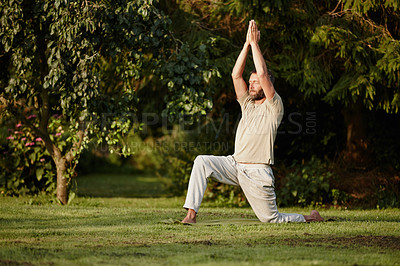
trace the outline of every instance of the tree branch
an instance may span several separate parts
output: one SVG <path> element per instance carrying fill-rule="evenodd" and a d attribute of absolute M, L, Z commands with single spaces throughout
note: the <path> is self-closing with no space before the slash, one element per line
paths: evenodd
<path fill-rule="evenodd" d="M 39 128 L 43 133 L 47 133 L 48 122 L 50 117 L 50 107 L 48 91 L 47 89 L 43 89 L 41 95 L 42 101 L 42 105 L 40 109 L 41 110 L 40 115 L 40 121 Z"/>
<path fill-rule="evenodd" d="M 85 133 L 83 129 L 79 129 L 77 133 L 78 141 L 74 143 L 70 150 L 68 152 L 65 156 L 66 162 L 71 163 L 72 161 L 75 157 L 78 151 L 81 147 L 83 142 L 84 134 Z"/>

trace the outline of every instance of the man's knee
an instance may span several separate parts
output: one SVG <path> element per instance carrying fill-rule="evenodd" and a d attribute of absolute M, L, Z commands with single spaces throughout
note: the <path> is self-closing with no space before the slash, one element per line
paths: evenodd
<path fill-rule="evenodd" d="M 273 214 L 268 216 L 265 215 L 261 217 L 259 217 L 259 220 L 263 223 L 279 223 L 279 215 L 277 214 Z"/>
<path fill-rule="evenodd" d="M 280 213 L 276 210 L 257 209 L 253 209 L 258 219 L 263 223 L 279 223 L 280 217 L 279 218 Z"/>
<path fill-rule="evenodd" d="M 196 165 L 202 165 L 208 161 L 210 156 L 204 155 L 199 155 L 195 158 L 194 163 Z"/>

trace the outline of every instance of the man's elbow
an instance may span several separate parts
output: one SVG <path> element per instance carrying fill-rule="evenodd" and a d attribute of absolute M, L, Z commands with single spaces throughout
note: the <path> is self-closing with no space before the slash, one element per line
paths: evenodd
<path fill-rule="evenodd" d="M 242 75 L 237 73 L 234 73 L 232 72 L 231 76 L 233 80 L 241 79 L 242 77 Z"/>

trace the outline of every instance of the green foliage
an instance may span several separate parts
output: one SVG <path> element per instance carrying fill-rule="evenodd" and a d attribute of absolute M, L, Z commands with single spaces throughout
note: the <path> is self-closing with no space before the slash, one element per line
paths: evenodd
<path fill-rule="evenodd" d="M 31 128 L 17 122 L 13 127 L 8 129 L 9 135 L 0 155 L 0 165 L 2 169 L 0 176 L 0 188 L 4 194 L 9 195 L 40 194 L 38 193 L 50 194 L 54 194 L 56 189 L 55 168 L 53 160 L 43 144 L 43 140 L 34 133 Z M 63 129 L 61 122 L 62 120 L 58 114 L 51 117 L 48 129 L 52 140 L 57 142 L 61 151 L 65 146 L 66 134 Z M 38 120 L 36 115 L 30 115 L 26 118 L 33 124 L 37 124 Z"/>
<path fill-rule="evenodd" d="M 375 206 L 379 209 L 388 208 L 398 208 L 400 207 L 400 203 L 399 199 L 400 195 L 400 179 L 397 175 L 395 178 L 387 180 L 382 184 L 377 184 L 377 189 L 376 193 L 377 201 L 377 206 Z"/>
<path fill-rule="evenodd" d="M 294 171 L 286 175 L 283 186 L 276 191 L 278 205 L 283 206 L 292 206 L 296 205 L 303 206 L 307 206 L 311 205 L 314 206 L 328 204 L 341 205 L 347 202 L 347 197 L 345 193 L 331 187 L 330 183 L 334 177 L 334 174 L 325 163 L 320 160 L 313 157 L 311 160 L 303 164 L 298 164 L 294 163 L 290 168 Z"/>
<path fill-rule="evenodd" d="M 212 109 L 212 98 L 211 100 L 212 91 L 208 84 L 209 84 L 212 77 L 220 76 L 218 70 L 209 65 L 206 49 L 214 49 L 209 40 L 204 44 L 200 44 L 197 48 L 189 46 L 185 44 L 181 46 L 178 53 L 171 56 L 166 64 L 160 69 L 161 73 L 161 78 L 167 85 L 169 93 L 166 96 L 165 101 L 167 105 L 163 113 L 164 117 L 168 116 L 169 120 L 179 121 L 184 115 L 191 116 L 193 119 L 195 115 L 200 114 L 205 115 L 207 111 Z M 204 86 L 204 89 L 199 90 L 198 88 Z"/>
<path fill-rule="evenodd" d="M 200 152 L 196 146 L 189 147 L 189 143 L 194 140 L 189 140 L 183 132 L 179 132 L 179 129 L 175 128 L 175 133 L 169 137 L 165 138 L 159 145 L 158 151 L 163 159 L 161 162 L 161 168 L 158 172 L 158 175 L 165 185 L 167 190 L 173 195 L 184 195 L 186 191 L 194 159 Z"/>
<path fill-rule="evenodd" d="M 393 38 L 395 26 L 389 28 L 380 22 L 389 18 L 392 14 L 391 8 L 397 9 L 395 5 L 391 5 L 388 0 L 385 7 L 374 1 L 345 1 L 344 9 L 337 13 L 323 16 L 315 26 L 313 33 L 310 39 L 310 51 L 307 56 L 319 61 L 322 67 L 329 70 L 332 74 L 331 80 L 319 85 L 325 95 L 323 99 L 330 103 L 338 101 L 345 105 L 350 105 L 361 99 L 366 107 L 371 110 L 376 108 L 384 110 L 389 113 L 398 112 L 399 105 L 398 96 L 400 61 L 400 43 L 398 39 Z M 305 90 L 313 92 L 317 86 L 311 86 Z M 361 14 L 372 15 L 366 18 Z M 317 77 L 324 73 L 319 73 Z"/>
<path fill-rule="evenodd" d="M 344 8 L 354 10 L 359 13 L 366 14 L 370 11 L 377 11 L 380 7 L 380 5 L 382 5 L 386 8 L 391 8 L 395 11 L 400 8 L 400 5 L 398 1 L 394 0 L 386 0 L 382 1 L 368 0 L 364 1 L 356 0 L 345 0 L 343 1 L 344 5 Z"/>
<path fill-rule="evenodd" d="M 135 114 L 138 101 L 136 91 L 142 80 L 157 73 L 171 91 L 165 100 L 170 102 L 167 113 L 185 113 L 196 115 L 211 107 L 211 102 L 206 94 L 211 76 L 218 73 L 208 65 L 204 54 L 205 46 L 200 44 L 197 55 L 185 44 L 179 45 L 170 33 L 170 19 L 155 7 L 156 1 L 149 0 L 131 1 L 80 1 L 56 0 L 52 2 L 39 0 L 31 1 L 9 1 L 1 2 L 0 33 L 1 53 L 0 57 L 4 66 L 0 72 L 1 100 L 5 108 L 5 115 L 22 120 L 37 136 L 42 138 L 49 153 L 60 169 L 67 168 L 62 175 L 67 178 L 73 174 L 72 165 L 76 165 L 80 153 L 93 138 L 100 144 L 105 143 L 126 157 L 133 152 L 123 143 L 123 135 L 127 134 L 133 125 L 132 118 Z M 47 128 L 51 114 L 62 114 L 63 123 L 67 124 L 69 137 L 64 140 L 65 148 L 60 150 L 57 138 L 52 140 Z M 23 111 L 27 106 L 39 117 L 39 122 L 35 124 L 23 119 Z"/>
<path fill-rule="evenodd" d="M 243 192 L 240 187 L 219 183 L 211 180 L 207 188 L 204 198 L 205 202 L 212 202 L 212 205 L 224 207 L 240 207 L 249 206 L 245 196 Z"/>
<path fill-rule="evenodd" d="M 100 142 L 104 141 L 111 145 L 116 144 L 124 133 L 129 131 L 131 124 L 130 118 L 136 102 L 132 79 L 139 79 L 146 62 L 154 67 L 162 56 L 153 51 L 162 51 L 163 40 L 167 38 L 168 19 L 158 12 L 150 1 L 123 1 L 110 3 L 106 2 L 78 1 L 58 1 L 53 3 L 46 1 L 6 1 L 1 4 L 2 13 L 0 35 L 6 58 L 6 67 L 2 69 L 1 84 L 4 89 L 0 94 L 10 116 L 22 119 L 21 114 L 25 107 L 31 108 L 38 116 L 39 122 L 34 124 L 23 121 L 28 126 L 45 142 L 48 151 L 55 161 L 60 162 L 64 158 L 67 163 L 75 164 L 81 150 L 86 147 L 91 138 L 96 137 Z M 59 112 L 68 126 L 69 138 L 64 139 L 66 149 L 60 150 L 58 140 L 52 139 L 47 129 L 51 115 Z M 112 61 L 114 72 L 114 84 L 120 84 L 117 94 L 112 84 L 108 83 L 100 64 L 106 60 Z M 67 171 L 73 170 L 68 164 Z M 111 121 L 106 119 L 112 117 Z"/>

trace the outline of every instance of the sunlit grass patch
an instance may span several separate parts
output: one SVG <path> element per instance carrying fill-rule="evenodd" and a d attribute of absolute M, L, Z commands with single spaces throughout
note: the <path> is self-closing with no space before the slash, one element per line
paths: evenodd
<path fill-rule="evenodd" d="M 387 265 L 399 263 L 400 247 L 400 232 L 399 228 L 400 214 L 398 209 L 386 210 L 320 210 L 323 216 L 335 217 L 336 221 L 320 223 L 263 224 L 256 221 L 251 208 L 231 208 L 205 207 L 200 210 L 197 225 L 165 224 L 163 220 L 179 220 L 186 214 L 182 208 L 184 197 L 170 198 L 76 198 L 69 206 L 60 206 L 44 199 L 40 205 L 29 204 L 30 198 L 26 197 L 16 198 L 0 197 L 0 264 L 57 264 L 91 265 L 110 264 L 117 265 L 158 264 L 170 265 L 195 264 L 228 265 L 259 265 L 263 264 L 286 265 L 309 265 L 374 264 Z M 280 211 L 308 213 L 310 209 L 288 208 Z"/>

